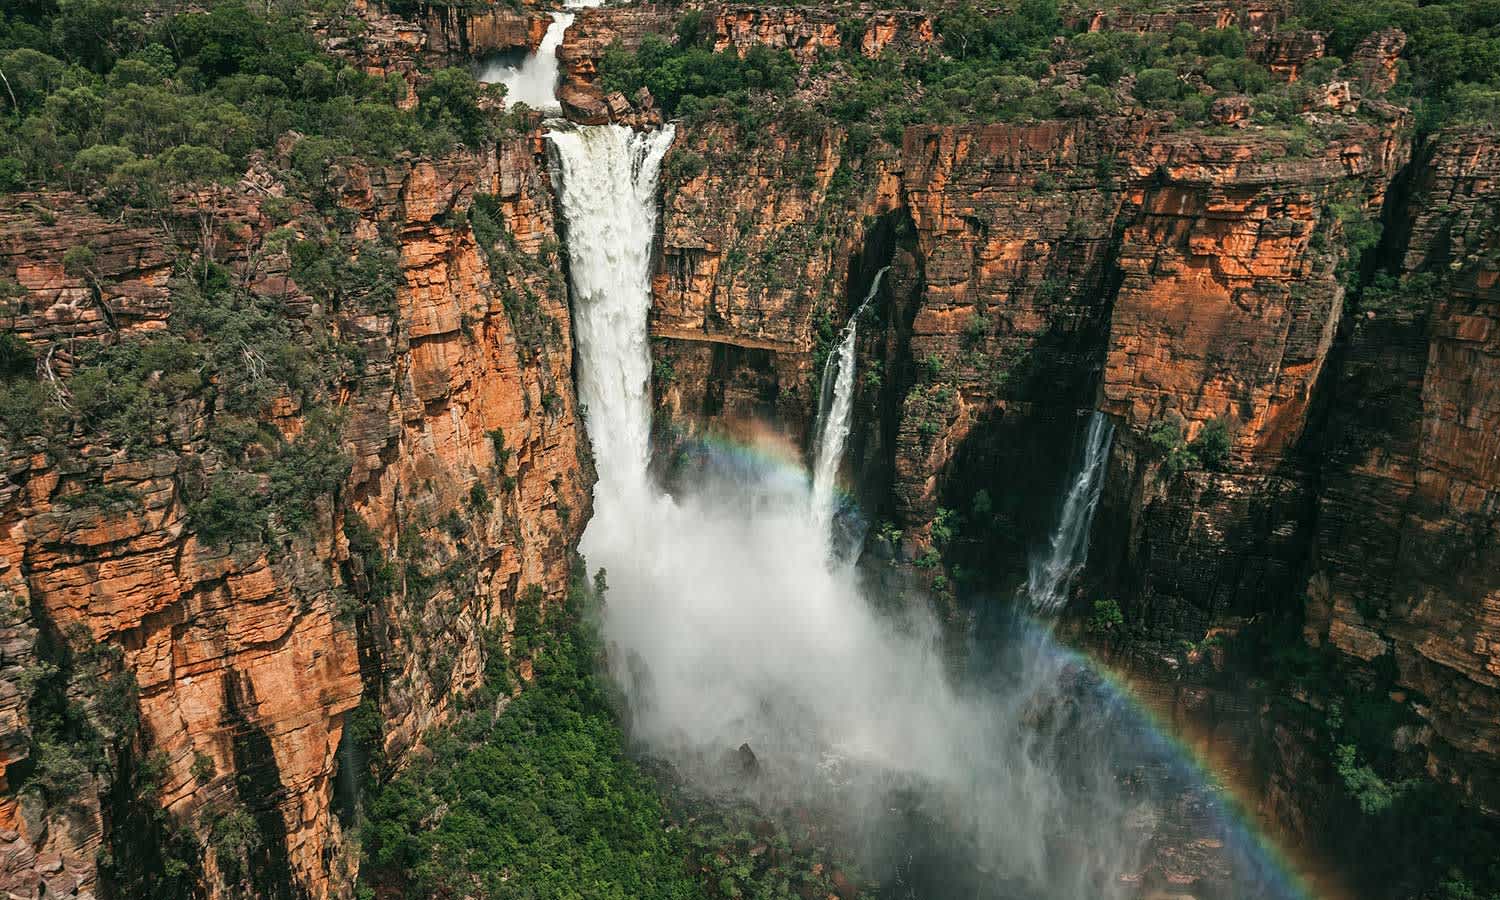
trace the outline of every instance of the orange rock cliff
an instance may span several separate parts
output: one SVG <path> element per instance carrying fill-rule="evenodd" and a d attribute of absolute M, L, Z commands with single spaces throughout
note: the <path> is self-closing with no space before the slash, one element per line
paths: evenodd
<path fill-rule="evenodd" d="M 889 526 L 868 555 L 898 563 L 942 601 L 958 567 L 910 566 L 934 550 L 933 522 L 984 492 L 993 505 L 982 555 L 962 565 L 1013 579 L 1056 512 L 1086 415 L 1100 409 L 1117 423 L 1089 559 L 1071 610 L 1116 597 L 1136 636 L 1101 649 L 1173 715 L 1255 761 L 1262 812 L 1293 834 L 1314 836 L 1325 814 L 1307 729 L 1215 692 L 1221 653 L 1194 650 L 1185 662 L 1163 649 L 1245 629 L 1275 610 L 1303 611 L 1302 644 L 1328 651 L 1358 678 L 1379 670 L 1418 722 L 1401 751 L 1488 810 L 1500 795 L 1500 138 L 1479 129 L 1440 131 L 1414 146 L 1407 111 L 1381 100 L 1381 77 L 1336 140 L 1308 148 L 1257 132 L 1176 130 L 1151 115 L 968 126 L 909 126 L 896 142 L 855 147 L 841 127 L 682 128 L 665 162 L 651 332 L 660 447 L 721 430 L 808 447 L 826 344 L 884 267 L 875 326 L 862 330 L 851 466 L 863 505 Z M 210 894 L 350 897 L 358 861 L 338 812 L 340 770 L 356 752 L 355 720 L 373 715 L 383 755 L 398 762 L 479 678 L 528 597 L 559 601 L 590 506 L 592 467 L 574 396 L 565 266 L 540 134 L 531 130 L 475 154 L 330 169 L 322 207 L 284 178 L 293 141 L 216 197 L 181 198 L 176 214 L 211 207 L 223 237 L 217 255 L 254 293 L 281 298 L 299 336 L 335 335 L 360 361 L 328 395 L 275 397 L 258 422 L 289 440 L 325 426 L 312 407 L 331 409 L 346 474 L 302 529 L 277 529 L 266 542 L 216 543 L 198 533 L 189 497 L 224 464 L 208 437 L 224 410 L 191 393 L 145 455 L 77 433 L 65 447 L 6 446 L 0 497 L 0 586 L 12 603 L 0 630 L 0 765 L 7 774 L 33 766 L 29 703 L 56 667 L 97 728 L 137 728 L 143 759 L 113 759 L 114 784 L 89 778 L 66 806 L 0 784 L 0 885 L 23 897 L 93 894 L 104 866 L 191 832 Z M 172 256 L 156 231 L 102 219 L 77 196 L 59 192 L 7 197 L 0 207 L 0 270 L 26 291 L 11 327 L 36 345 L 161 332 L 174 308 Z M 328 27 L 330 48 L 418 86 L 418 62 L 451 62 L 538 43 L 546 15 L 434 8 L 405 18 L 368 6 L 364 41 Z M 676 9 L 636 5 L 581 11 L 561 49 L 563 107 L 575 121 L 659 122 L 648 98 L 605 97 L 596 65 L 607 46 L 672 32 Z M 335 213 L 394 257 L 394 297 L 336 299 L 297 281 L 289 242 Z M 1242 25 L 1271 70 L 1289 78 L 1324 51 L 1315 36 L 1273 33 L 1280 4 L 1200 4 L 1173 16 L 1100 12 L 1089 29 L 1169 30 L 1178 22 Z M 850 38 L 819 9 L 709 8 L 706 27 L 722 53 L 764 44 L 809 56 Z M 1351 299 L 1349 285 L 1370 282 L 1348 234 L 1371 220 L 1385 225 L 1378 255 L 1422 288 Z M 928 18 L 881 12 L 857 35 L 863 52 L 934 39 Z M 1163 442 L 1187 446 L 1212 426 L 1229 435 L 1225 465 L 1177 471 Z M 242 809 L 263 839 L 246 875 L 213 840 Z M 1373 73 L 1393 72 L 1399 43 L 1388 33 L 1361 50 Z M 486 247 L 472 223 L 477 198 L 507 237 Z M 138 700 L 123 718 L 104 704 L 128 679 Z M 67 249 L 92 247 L 90 272 L 63 265 Z M 1306 692 L 1291 701 L 1316 709 L 1327 699 Z"/>

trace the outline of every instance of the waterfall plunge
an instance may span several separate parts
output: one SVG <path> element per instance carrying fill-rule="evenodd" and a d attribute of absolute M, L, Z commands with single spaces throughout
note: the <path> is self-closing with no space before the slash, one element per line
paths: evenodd
<path fill-rule="evenodd" d="M 1106 900 L 1127 894 L 1117 875 L 1131 870 L 1144 837 L 1113 777 L 1106 737 L 1114 727 L 1107 711 L 1080 713 L 1065 657 L 1024 641 L 1004 656 L 1004 684 L 958 686 L 950 676 L 935 621 L 918 610 L 897 618 L 873 612 L 851 566 L 829 566 L 827 534 L 811 515 L 807 487 L 768 477 L 705 477 L 668 497 L 649 480 L 649 266 L 657 219 L 655 179 L 672 130 L 642 135 L 618 126 L 588 126 L 549 135 L 567 232 L 577 342 L 578 384 L 598 468 L 594 515 L 582 541 L 588 563 L 605 569 L 610 587 L 601 626 L 633 739 L 707 793 L 742 792 L 767 809 L 818 807 L 841 819 L 873 870 L 890 869 L 912 854 L 900 829 L 913 809 L 943 831 L 923 836 L 964 861 L 968 896 Z M 721 764 L 722 753 L 748 741 L 761 761 L 760 776 L 748 785 Z M 848 777 L 829 779 L 830 761 Z"/>
<path fill-rule="evenodd" d="M 1048 555 L 1031 559 L 1026 588 L 1027 599 L 1032 610 L 1045 616 L 1055 613 L 1066 600 L 1071 581 L 1086 561 L 1090 529 L 1102 492 L 1104 471 L 1113 432 L 1113 423 L 1104 413 L 1096 411 L 1091 416 L 1085 439 L 1083 455 L 1077 475 L 1066 497 L 1057 527 L 1051 535 Z"/>
<path fill-rule="evenodd" d="M 888 270 L 889 265 L 878 271 L 863 301 L 850 317 L 838 343 L 827 359 L 821 381 L 819 411 L 815 431 L 811 508 L 815 528 L 831 537 L 836 505 L 837 478 L 845 444 L 850 431 L 855 381 L 855 358 L 858 319 L 878 293 L 883 278 Z"/>

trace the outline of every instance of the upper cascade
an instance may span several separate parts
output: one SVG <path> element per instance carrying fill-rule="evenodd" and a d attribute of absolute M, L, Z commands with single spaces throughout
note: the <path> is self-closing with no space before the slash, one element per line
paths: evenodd
<path fill-rule="evenodd" d="M 650 364 L 646 322 L 651 303 L 650 272 L 652 247 L 659 213 L 656 192 L 661 161 L 673 141 L 674 129 L 670 125 L 654 132 L 637 132 L 616 124 L 555 130 L 548 134 L 561 203 L 566 218 L 578 359 L 578 388 L 597 465 L 600 511 L 615 507 L 601 498 L 645 490 L 651 418 L 649 388 Z"/>
<path fill-rule="evenodd" d="M 573 12 L 551 12 L 551 21 L 537 50 L 527 55 L 518 65 L 496 61 L 483 67 L 477 77 L 480 82 L 505 85 L 506 91 L 507 106 L 523 103 L 532 108 L 546 112 L 557 112 L 561 110 L 557 95 L 559 72 L 557 50 L 575 17 Z M 596 6 L 598 2 L 569 2 L 564 5 L 570 9 L 574 9 Z"/>

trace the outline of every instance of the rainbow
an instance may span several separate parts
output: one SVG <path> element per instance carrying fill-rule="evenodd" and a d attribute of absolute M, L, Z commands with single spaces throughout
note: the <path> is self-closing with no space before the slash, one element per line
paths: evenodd
<path fill-rule="evenodd" d="M 1247 873 L 1258 892 L 1254 896 L 1277 900 L 1352 900 L 1353 895 L 1332 875 L 1285 842 L 1274 837 L 1252 812 L 1260 805 L 1240 766 L 1214 751 L 1214 742 L 1187 723 L 1177 722 L 1150 701 L 1149 694 L 1124 673 L 1087 650 L 1065 644 L 1054 636 L 1052 623 L 1030 619 L 1022 626 L 1061 662 L 1093 675 L 1106 703 L 1135 717 L 1140 731 L 1156 744 L 1148 749 L 1153 756 L 1169 761 L 1187 781 L 1202 788 L 1218 832 L 1224 836 L 1223 851 L 1238 872 Z M 680 460 L 712 465 L 719 474 L 744 481 L 763 484 L 777 491 L 806 491 L 811 480 L 800 448 L 765 425 L 740 425 L 737 435 L 718 428 L 694 435 L 675 434 Z M 849 508 L 854 497 L 844 484 L 837 489 L 841 508 Z M 1160 893 L 1151 896 L 1167 899 L 1175 895 Z"/>
<path fill-rule="evenodd" d="M 696 458 L 711 463 L 716 472 L 749 483 L 761 483 L 778 492 L 807 491 L 812 481 L 801 449 L 782 434 L 757 423 L 745 423 L 738 427 L 747 434 L 740 436 L 721 429 L 712 429 L 699 434 L 688 435 L 677 429 L 671 445 L 676 447 L 679 460 Z M 839 508 L 846 508 L 854 502 L 854 495 L 847 485 L 841 483 L 835 488 Z"/>
<path fill-rule="evenodd" d="M 1175 762 L 1194 783 L 1204 788 L 1214 817 L 1225 838 L 1225 849 L 1244 872 L 1248 871 L 1261 890 L 1254 896 L 1287 900 L 1352 900 L 1353 895 L 1333 875 L 1268 832 L 1252 811 L 1260 805 L 1255 791 L 1246 780 L 1242 769 L 1213 750 L 1214 742 L 1188 725 L 1171 721 L 1129 677 L 1101 659 L 1081 649 L 1066 645 L 1052 637 L 1050 623 L 1032 621 L 1027 626 L 1039 634 L 1050 652 L 1058 653 L 1064 662 L 1081 668 L 1096 677 L 1107 698 L 1135 715 L 1156 745 L 1151 749 Z"/>

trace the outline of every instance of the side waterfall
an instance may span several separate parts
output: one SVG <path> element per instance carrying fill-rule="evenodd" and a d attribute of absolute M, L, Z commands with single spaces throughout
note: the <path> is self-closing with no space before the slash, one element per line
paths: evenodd
<path fill-rule="evenodd" d="M 1034 612 L 1045 615 L 1055 613 L 1066 600 L 1069 586 L 1086 561 L 1091 524 L 1102 493 L 1104 473 L 1113 432 L 1113 422 L 1103 413 L 1096 411 L 1091 416 L 1084 444 L 1083 458 L 1077 475 L 1066 497 L 1058 524 L 1051 536 L 1048 555 L 1034 558 L 1030 562 L 1026 592 L 1030 607 Z"/>
<path fill-rule="evenodd" d="M 523 103 L 532 108 L 543 111 L 560 111 L 556 95 L 559 72 L 559 67 L 556 53 L 567 29 L 574 20 L 574 13 L 552 12 L 552 21 L 536 51 L 526 56 L 519 65 L 492 63 L 483 68 L 477 77 L 480 82 L 503 84 L 506 88 L 506 106 Z"/>
<path fill-rule="evenodd" d="M 1081 708 L 1071 661 L 1037 641 L 1021 640 L 1001 655 L 993 683 L 959 685 L 952 676 L 938 623 L 921 607 L 880 614 L 866 596 L 853 566 L 830 566 L 828 531 L 810 514 L 808 483 L 754 471 L 713 469 L 668 495 L 648 475 L 650 421 L 648 319 L 658 169 L 674 135 L 670 127 L 648 135 L 605 124 L 556 131 L 548 135 L 566 229 L 576 341 L 578 387 L 598 471 L 594 510 L 581 547 L 590 566 L 606 570 L 609 590 L 600 625 L 632 741 L 708 796 L 742 795 L 767 810 L 808 810 L 838 822 L 877 878 L 914 878 L 912 840 L 933 848 L 924 858 L 955 861 L 927 869 L 953 890 L 928 879 L 925 897 L 1003 897 L 1007 900 L 1118 900 L 1149 831 L 1113 775 L 1114 712 L 1104 704 Z M 831 403 L 819 456 L 835 458 L 850 415 Z M 760 763 L 754 780 L 723 764 L 724 753 L 749 742 Z M 834 377 L 833 396 L 849 399 L 853 364 Z"/>
<path fill-rule="evenodd" d="M 811 509 L 815 524 L 821 532 L 831 534 L 836 507 L 837 476 L 845 445 L 852 426 L 851 418 L 855 383 L 857 326 L 859 318 L 878 293 L 883 278 L 888 270 L 888 265 L 878 271 L 864 299 L 849 318 L 838 343 L 826 360 L 821 380 L 819 408 L 815 429 L 813 477 L 811 495 Z"/>

